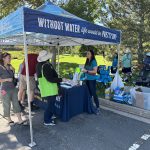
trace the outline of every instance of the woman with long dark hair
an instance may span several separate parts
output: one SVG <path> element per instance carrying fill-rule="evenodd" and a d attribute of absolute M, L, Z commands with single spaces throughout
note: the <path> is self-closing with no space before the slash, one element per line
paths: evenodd
<path fill-rule="evenodd" d="M 18 91 L 15 87 L 14 80 L 14 70 L 10 63 L 11 63 L 11 55 L 9 53 L 6 53 L 2 54 L 2 63 L 0 65 L 0 82 L 2 86 L 1 87 L 1 93 L 3 104 L 4 117 L 6 117 L 8 121 L 9 125 L 14 124 L 14 120 L 13 122 L 10 116 L 10 112 L 11 104 L 11 102 L 13 106 L 13 110 L 16 115 L 18 119 L 18 124 L 22 125 L 26 125 L 28 124 L 27 121 L 23 121 L 21 115 L 21 109 L 18 100 L 17 95 Z"/>
<path fill-rule="evenodd" d="M 89 50 L 87 53 L 87 57 L 83 71 L 85 74 L 86 81 L 85 82 L 89 90 L 91 97 L 93 97 L 97 108 L 97 114 L 99 114 L 100 110 L 99 106 L 99 102 L 96 92 L 96 79 L 97 67 L 97 63 L 95 57 L 94 52 L 93 50 Z"/>

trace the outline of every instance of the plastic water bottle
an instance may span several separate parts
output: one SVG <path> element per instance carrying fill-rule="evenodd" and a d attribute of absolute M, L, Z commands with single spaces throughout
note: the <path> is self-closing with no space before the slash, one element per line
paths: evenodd
<path fill-rule="evenodd" d="M 133 98 L 132 100 L 131 95 L 128 95 L 128 102 L 131 106 L 133 103 Z"/>
<path fill-rule="evenodd" d="M 108 99 L 109 101 L 110 97 L 110 88 L 107 88 L 105 91 L 105 99 Z"/>

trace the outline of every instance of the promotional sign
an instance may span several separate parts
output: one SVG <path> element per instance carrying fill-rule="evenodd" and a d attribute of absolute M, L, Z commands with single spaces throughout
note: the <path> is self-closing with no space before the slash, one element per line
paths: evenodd
<path fill-rule="evenodd" d="M 30 32 L 40 33 L 47 34 L 72 37 L 87 39 L 102 41 L 106 42 L 115 43 L 117 44 L 120 43 L 120 31 L 114 30 L 90 23 L 86 21 L 80 20 L 77 19 L 64 17 L 39 11 L 26 8 L 24 8 L 24 27 L 25 31 Z"/>

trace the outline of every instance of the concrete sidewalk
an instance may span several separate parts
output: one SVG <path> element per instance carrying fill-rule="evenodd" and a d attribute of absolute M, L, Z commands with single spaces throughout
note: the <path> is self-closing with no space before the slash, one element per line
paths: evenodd
<path fill-rule="evenodd" d="M 142 117 L 146 119 L 150 120 L 150 110 L 143 109 L 136 107 L 125 104 L 123 104 L 112 101 L 100 98 L 100 100 L 99 98 L 101 106 L 107 107 L 108 108 L 113 109 L 124 112 L 134 115 L 139 116 L 137 117 Z"/>
<path fill-rule="evenodd" d="M 36 150 L 126 150 L 141 137 L 144 133 L 149 133 L 150 125 L 145 123 L 116 114 L 109 111 L 103 110 L 101 111 L 101 115 L 98 116 L 94 115 L 82 114 L 73 118 L 68 122 L 61 122 L 57 119 L 57 125 L 53 127 L 47 127 L 43 125 L 43 111 L 41 110 L 33 113 L 33 123 L 34 139 L 37 145 L 31 149 Z M 11 127 L 7 126 L 6 120 L 1 117 L 0 120 L 0 150 L 29 150 L 28 144 L 30 143 L 29 127 L 19 126 L 21 125 L 15 125 Z M 150 145 L 150 139 L 141 145 L 142 150 L 148 150 Z"/>

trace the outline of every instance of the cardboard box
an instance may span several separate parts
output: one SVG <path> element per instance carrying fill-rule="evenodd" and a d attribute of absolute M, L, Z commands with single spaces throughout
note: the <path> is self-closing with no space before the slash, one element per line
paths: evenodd
<path fill-rule="evenodd" d="M 135 106 L 140 108 L 144 109 L 144 96 L 142 92 L 137 92 L 136 90 L 135 97 Z"/>

